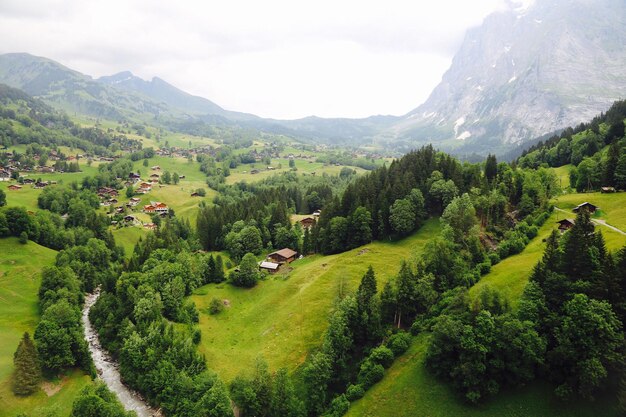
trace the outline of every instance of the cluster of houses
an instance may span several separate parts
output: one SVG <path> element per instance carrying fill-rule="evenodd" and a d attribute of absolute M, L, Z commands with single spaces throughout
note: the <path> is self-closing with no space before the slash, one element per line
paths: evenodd
<path fill-rule="evenodd" d="M 595 213 L 599 208 L 593 204 L 588 202 L 584 202 L 573 208 L 572 212 L 577 213 L 582 210 L 587 210 L 591 214 Z M 575 223 L 575 219 L 570 218 L 566 218 L 555 222 L 559 225 L 558 229 L 563 233 L 573 227 Z"/>
<path fill-rule="evenodd" d="M 155 214 L 166 215 L 169 211 L 167 204 L 160 202 L 151 202 L 150 204 L 146 205 L 143 206 L 143 212 L 149 214 Z"/>
<path fill-rule="evenodd" d="M 57 183 L 56 181 L 48 181 L 34 180 L 29 178 L 25 178 L 22 180 L 22 184 L 31 184 L 33 188 L 37 189 L 41 189 L 46 187 L 50 185 L 53 185 Z M 7 187 L 8 190 L 14 191 L 18 191 L 22 189 L 24 185 L 16 184 L 12 184 Z"/>

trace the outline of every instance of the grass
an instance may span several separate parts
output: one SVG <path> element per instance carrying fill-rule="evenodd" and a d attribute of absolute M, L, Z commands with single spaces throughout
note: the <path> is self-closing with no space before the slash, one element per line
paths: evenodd
<path fill-rule="evenodd" d="M 147 229 L 139 227 L 122 227 L 124 228 L 115 229 L 114 228 L 112 232 L 115 239 L 116 244 L 120 245 L 124 248 L 125 254 L 128 258 L 132 255 L 134 248 L 136 244 L 141 237 L 145 237 L 148 233 Z"/>
<path fill-rule="evenodd" d="M 293 370 L 303 362 L 311 349 L 318 347 L 327 324 L 328 315 L 338 294 L 355 290 L 368 266 L 372 265 L 377 275 L 379 289 L 398 272 L 401 260 L 417 254 L 431 237 L 439 232 L 438 219 L 431 219 L 414 235 L 399 241 L 391 242 L 377 242 L 340 254 L 328 256 L 310 256 L 292 263 L 293 270 L 285 276 L 278 274 L 260 283 L 253 289 L 240 289 L 227 284 L 212 284 L 198 289 L 192 297 L 200 311 L 200 326 L 202 333 L 200 352 L 206 355 L 208 366 L 228 382 L 243 370 L 250 369 L 259 354 L 263 355 L 273 370 L 283 366 Z M 208 315 L 207 308 L 213 296 L 230 302 L 230 306 L 216 316 Z"/>
<path fill-rule="evenodd" d="M 267 167 L 261 161 L 253 164 L 244 164 L 240 165 L 236 168 L 231 170 L 231 175 L 226 178 L 226 184 L 232 184 L 243 181 L 248 182 L 254 182 L 262 180 L 276 174 L 289 171 L 289 160 L 285 158 L 276 158 L 272 159 L 273 170 L 267 170 Z M 296 173 L 300 175 L 338 175 L 345 166 L 325 165 L 324 163 L 316 162 L 312 159 L 296 159 L 295 160 Z M 348 166 L 358 173 L 367 172 L 363 168 Z M 255 175 L 249 172 L 254 169 L 260 170 Z"/>
<path fill-rule="evenodd" d="M 609 224 L 618 228 L 623 231 L 626 231 L 626 192 L 602 194 L 604 193 L 593 192 L 595 193 L 582 193 L 568 194 L 560 196 L 556 199 L 555 204 L 559 208 L 570 211 L 575 206 L 586 201 L 598 206 L 600 209 L 592 218 L 605 220 Z M 575 217 L 574 212 L 571 217 Z"/>
<path fill-rule="evenodd" d="M 553 168 L 554 171 L 559 181 L 559 186 L 564 190 L 569 188 L 570 186 L 570 179 L 569 174 L 572 167 L 572 166 L 573 165 L 569 164 L 557 168 Z"/>
<path fill-rule="evenodd" d="M 412 417 L 416 416 L 441 417 L 453 416 L 458 417 L 521 417 L 534 416 L 541 417 L 564 416 L 573 417 L 618 416 L 615 399 L 603 398 L 594 403 L 578 401 L 561 402 L 552 395 L 553 387 L 543 382 L 537 382 L 523 388 L 501 392 L 484 404 L 473 406 L 467 405 L 456 395 L 448 385 L 436 379 L 426 370 L 424 363 L 429 334 L 422 334 L 415 338 L 410 348 L 404 355 L 397 359 L 385 375 L 384 379 L 369 390 L 362 399 L 354 402 L 346 415 L 348 417 Z"/>
<path fill-rule="evenodd" d="M 21 412 L 27 412 L 31 415 L 43 415 L 42 410 L 52 407 L 59 410 L 61 415 L 68 415 L 73 399 L 81 388 L 91 380 L 80 371 L 71 372 L 56 383 L 61 387 L 59 391 L 49 397 L 45 392 L 40 391 L 26 398 L 15 397 L 11 390 L 13 366 L 13 354 L 24 332 L 28 331 L 32 336 L 39 318 L 37 293 L 40 281 L 40 271 L 43 266 L 53 264 L 57 252 L 29 241 L 26 245 L 19 244 L 16 238 L 0 239 L 0 295 L 0 367 L 0 416 L 13 416 Z"/>

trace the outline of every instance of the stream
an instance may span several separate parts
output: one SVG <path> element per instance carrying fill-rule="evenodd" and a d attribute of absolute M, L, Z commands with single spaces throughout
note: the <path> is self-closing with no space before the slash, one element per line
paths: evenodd
<path fill-rule="evenodd" d="M 122 383 L 120 374 L 118 370 L 118 365 L 102 347 L 100 343 L 98 335 L 91 323 L 89 317 L 89 312 L 91 308 L 95 303 L 100 295 L 100 290 L 98 289 L 92 293 L 86 296 L 82 314 L 82 321 L 84 328 L 84 334 L 89 346 L 89 350 L 97 371 L 99 377 L 118 398 L 127 411 L 135 411 L 138 417 L 162 417 L 162 413 L 150 407 L 144 399 L 136 392 L 130 389 Z"/>

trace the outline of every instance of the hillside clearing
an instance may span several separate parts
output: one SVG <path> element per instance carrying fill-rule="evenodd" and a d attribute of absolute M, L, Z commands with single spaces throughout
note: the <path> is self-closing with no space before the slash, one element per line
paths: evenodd
<path fill-rule="evenodd" d="M 401 260 L 406 259 L 421 251 L 427 241 L 439 232 L 439 219 L 431 219 L 415 234 L 402 240 L 393 242 L 377 242 L 340 254 L 328 256 L 310 256 L 292 263 L 293 270 L 286 276 L 279 274 L 270 277 L 252 289 L 237 288 L 225 283 L 217 285 L 211 284 L 198 289 L 192 297 L 200 312 L 200 327 L 202 331 L 201 352 L 206 355 L 208 365 L 228 382 L 241 371 L 252 369 L 256 356 L 263 355 L 273 370 L 284 366 L 292 370 L 302 363 L 309 352 L 320 344 L 323 332 L 327 325 L 328 314 L 338 294 L 355 290 L 368 266 L 372 265 L 377 275 L 379 290 L 399 269 Z M 228 301 L 229 306 L 216 316 L 208 315 L 207 308 L 213 297 Z"/>

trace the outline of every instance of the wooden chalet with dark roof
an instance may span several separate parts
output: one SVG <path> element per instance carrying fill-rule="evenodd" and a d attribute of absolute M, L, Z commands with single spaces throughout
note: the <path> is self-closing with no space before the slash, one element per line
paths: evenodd
<path fill-rule="evenodd" d="M 317 222 L 315 218 L 313 217 L 307 217 L 300 220 L 301 227 L 305 229 L 309 229 L 315 226 L 316 222 Z"/>
<path fill-rule="evenodd" d="M 558 221 L 555 223 L 559 224 L 558 229 L 563 232 L 570 229 L 574 226 L 576 220 L 572 219 L 563 219 Z"/>
<path fill-rule="evenodd" d="M 593 214 L 600 207 L 595 206 L 595 205 L 588 202 L 584 202 L 575 207 L 573 210 L 574 213 L 578 213 L 581 209 L 586 209 L 589 213 Z"/>
<path fill-rule="evenodd" d="M 291 250 L 293 249 L 285 248 L 278 251 L 268 254 L 267 258 L 272 260 L 274 262 L 280 264 L 289 263 L 295 260 L 298 252 Z"/>

